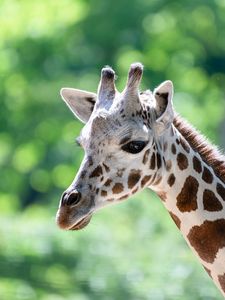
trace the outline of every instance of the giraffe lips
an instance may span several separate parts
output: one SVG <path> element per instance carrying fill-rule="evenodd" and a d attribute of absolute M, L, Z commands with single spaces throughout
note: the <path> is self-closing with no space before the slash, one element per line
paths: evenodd
<path fill-rule="evenodd" d="M 77 223 L 70 228 L 69 230 L 78 230 L 82 229 L 88 225 L 91 219 L 92 215 L 89 215 L 87 216 L 82 219 Z"/>

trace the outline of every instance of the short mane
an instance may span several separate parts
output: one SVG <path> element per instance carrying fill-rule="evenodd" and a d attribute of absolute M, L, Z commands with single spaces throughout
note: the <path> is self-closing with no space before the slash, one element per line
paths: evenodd
<path fill-rule="evenodd" d="M 178 115 L 176 115 L 173 122 L 174 125 L 181 134 L 186 140 L 192 148 L 195 151 L 199 153 L 204 162 L 212 168 L 217 176 L 225 183 L 225 155 L 222 155 L 220 152 L 214 145 L 210 144 L 208 140 L 191 125 L 185 120 Z"/>

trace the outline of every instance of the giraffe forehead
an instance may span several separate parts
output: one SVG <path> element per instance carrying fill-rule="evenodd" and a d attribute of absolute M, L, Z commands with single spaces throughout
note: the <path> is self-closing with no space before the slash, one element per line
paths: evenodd
<path fill-rule="evenodd" d="M 149 138 L 151 131 L 146 126 L 141 118 L 135 118 L 137 119 L 129 118 L 123 120 L 118 116 L 114 114 L 109 114 L 106 116 L 97 116 L 88 122 L 83 128 L 81 132 L 80 138 L 83 145 L 91 144 L 96 146 L 94 147 L 101 146 L 102 142 L 104 147 L 108 143 L 111 145 L 120 145 L 125 142 L 133 139 L 137 139 L 146 140 Z"/>

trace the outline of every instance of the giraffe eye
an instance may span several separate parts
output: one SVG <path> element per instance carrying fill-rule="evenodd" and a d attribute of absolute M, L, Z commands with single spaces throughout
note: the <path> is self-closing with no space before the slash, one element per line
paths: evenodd
<path fill-rule="evenodd" d="M 130 153 L 135 154 L 141 152 L 144 148 L 148 142 L 144 141 L 132 141 L 122 146 L 122 150 L 127 152 Z"/>

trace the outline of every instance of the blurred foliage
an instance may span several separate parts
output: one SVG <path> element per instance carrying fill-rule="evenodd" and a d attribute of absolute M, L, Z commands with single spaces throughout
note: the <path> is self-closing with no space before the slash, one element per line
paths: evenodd
<path fill-rule="evenodd" d="M 30 299 L 51 300 L 73 299 L 77 300 L 96 299 L 183 299 L 222 299 L 220 294 L 188 248 L 160 203 L 150 192 L 145 191 L 127 202 L 101 211 L 87 228 L 80 232 L 62 232 L 55 227 L 54 218 L 61 192 L 70 184 L 78 168 L 83 155 L 73 142 L 82 126 L 59 99 L 59 91 L 62 86 L 67 86 L 96 91 L 101 67 L 105 65 L 112 65 L 119 76 L 117 82 L 119 89 L 123 88 L 129 64 L 135 61 L 141 61 L 146 65 L 142 88 L 153 88 L 165 79 L 173 80 L 176 92 L 174 101 L 176 109 L 216 143 L 220 143 L 218 128 L 224 117 L 225 55 L 225 0 L 190 0 L 185 2 L 176 0 L 125 0 L 121 1 L 79 0 L 41 0 L 37 1 L 21 0 L 0 0 L 0 102 L 0 164 L 1 168 L 0 199 L 1 224 L 0 229 L 0 300 Z"/>

